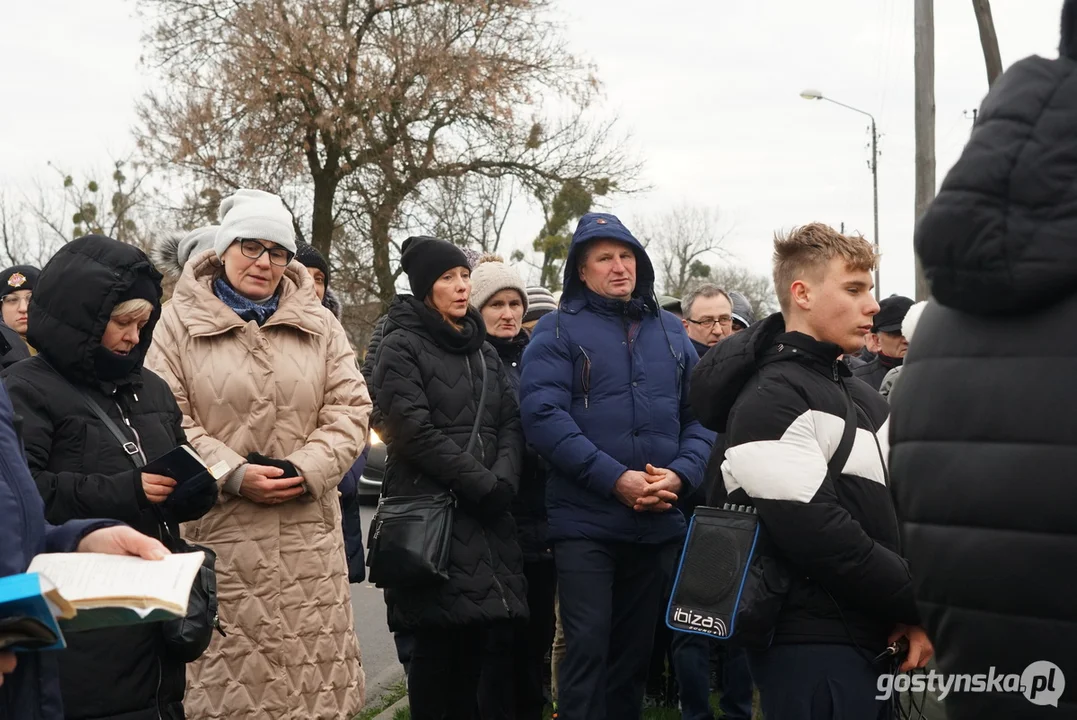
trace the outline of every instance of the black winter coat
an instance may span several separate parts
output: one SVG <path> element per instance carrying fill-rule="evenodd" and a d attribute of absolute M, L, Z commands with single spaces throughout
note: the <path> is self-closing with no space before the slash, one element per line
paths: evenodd
<path fill-rule="evenodd" d="M 879 390 L 883 380 L 888 372 L 894 368 L 902 365 L 902 359 L 891 358 L 880 353 L 876 355 L 869 361 L 856 365 L 849 364 L 852 375 L 863 381 L 877 391 Z"/>
<path fill-rule="evenodd" d="M 547 537 L 546 490 L 547 464 L 531 446 L 525 446 L 519 486 L 513 505 L 513 513 L 518 529 L 518 538 L 525 562 L 552 561 L 553 555 Z M 489 342 L 497 352 L 518 399 L 523 354 L 529 341 L 529 334 L 522 330 L 516 337 L 510 340 L 488 337 Z"/>
<path fill-rule="evenodd" d="M 924 311 L 902 370 L 900 385 L 892 395 L 891 462 L 894 492 L 906 549 L 914 571 L 916 594 L 942 673 L 1021 673 L 1034 661 L 1053 662 L 1067 679 L 1058 707 L 1033 705 L 1022 693 L 952 693 L 946 700 L 949 720 L 989 718 L 1077 718 L 1077 622 L 1077 484 L 1074 477 L 1077 441 L 1072 415 L 1077 395 L 1077 206 L 1077 61 L 1032 57 L 1016 63 L 999 78 L 984 101 L 973 135 L 917 228 L 915 244 L 935 299 Z"/>
<path fill-rule="evenodd" d="M 24 340 L 12 329 L 0 323 L 0 359 L 0 368 L 6 368 L 13 364 L 31 356 L 28 348 Z"/>
<path fill-rule="evenodd" d="M 39 355 L 8 368 L 2 374 L 20 423 L 28 463 L 44 502 L 46 519 L 54 525 L 81 518 L 107 518 L 121 521 L 148 535 L 162 538 L 162 529 L 142 488 L 141 477 L 116 439 L 92 413 L 81 393 L 72 392 L 72 385 L 91 396 L 132 441 L 139 443 L 147 460 L 153 460 L 185 442 L 181 413 L 166 382 L 140 365 L 161 309 L 158 305 L 130 357 L 129 372 L 122 364 L 111 379 L 101 379 L 95 358 L 101 351 L 100 340 L 112 309 L 137 277 L 150 278 L 159 291 L 160 276 L 140 250 L 108 239 L 91 237 L 69 243 L 44 267 L 29 308 L 30 338 Z M 61 689 L 67 718 L 142 720 L 182 718 L 186 665 L 167 656 L 158 624 L 142 624 L 67 635 L 68 647 L 60 656 Z M 215 487 L 212 495 L 200 498 L 195 506 L 175 507 L 166 502 L 159 507 L 174 522 L 194 520 L 206 513 L 216 501 Z"/>
<path fill-rule="evenodd" d="M 797 332 L 785 332 L 782 316 L 777 314 L 719 343 L 695 368 L 691 382 L 692 405 L 701 423 L 725 435 L 725 462 L 721 469 L 729 502 L 755 506 L 778 555 L 793 571 L 791 586 L 778 616 L 774 638 L 776 644 L 814 643 L 855 644 L 874 656 L 885 648 L 889 634 L 898 623 L 917 624 L 918 618 L 908 564 L 899 553 L 897 518 L 886 486 L 885 447 L 888 404 L 867 385 L 850 377 L 847 367 L 839 360 L 840 348 Z M 847 414 L 846 388 L 857 410 L 857 430 L 849 458 L 836 478 L 827 468 L 843 436 Z"/>
<path fill-rule="evenodd" d="M 480 504 L 500 480 L 518 489 L 523 441 L 515 393 L 494 349 L 484 342 L 486 332 L 480 315 L 472 309 L 467 314 L 463 333 L 453 330 L 438 314 L 411 296 L 399 296 L 391 307 L 375 363 L 371 386 L 376 426 L 383 428 L 388 455 L 384 490 L 389 497 L 453 492 L 457 496 L 447 582 L 416 590 L 385 590 L 390 629 L 396 631 L 433 626 L 461 626 L 527 617 L 526 590 L 522 558 L 513 517 L 508 510 L 484 522 L 479 515 Z M 464 452 L 471 433 L 481 386 L 480 357 L 487 367 L 488 391 L 475 451 L 471 455 Z"/>

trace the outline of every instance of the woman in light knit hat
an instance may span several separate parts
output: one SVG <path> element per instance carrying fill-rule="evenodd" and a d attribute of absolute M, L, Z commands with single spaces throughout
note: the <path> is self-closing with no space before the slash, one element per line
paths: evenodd
<path fill-rule="evenodd" d="M 216 550 L 220 615 L 227 637 L 215 637 L 207 652 L 188 668 L 186 718 L 249 719 L 299 717 L 323 720 L 350 720 L 363 705 L 364 679 L 351 606 L 337 486 L 366 443 L 371 402 L 343 327 L 318 300 L 311 275 L 295 258 L 297 247 L 292 217 L 277 195 L 243 188 L 223 201 L 211 248 L 187 260 L 170 303 L 163 311 L 145 364 L 168 382 L 180 407 L 187 440 L 209 465 L 225 460 L 232 471 L 220 480 L 219 503 L 201 520 L 183 526 L 186 538 Z"/>
<path fill-rule="evenodd" d="M 512 508 L 517 525 L 518 539 L 524 558 L 524 573 L 528 583 L 527 603 L 531 613 L 530 620 L 515 627 L 512 636 L 500 638 L 500 647 L 494 647 L 485 655 L 480 689 L 485 707 L 501 707 L 504 711 L 497 717 L 512 717 L 521 720 L 540 720 L 543 710 L 544 657 L 552 642 L 553 617 L 556 582 L 552 553 L 546 541 L 545 466 L 538 454 L 525 449 L 520 478 L 520 486 Z M 487 331 L 487 341 L 496 349 L 518 396 L 522 358 L 530 337 L 522 325 L 532 297 L 517 271 L 496 255 L 484 255 L 472 272 L 470 302 L 482 315 Z"/>

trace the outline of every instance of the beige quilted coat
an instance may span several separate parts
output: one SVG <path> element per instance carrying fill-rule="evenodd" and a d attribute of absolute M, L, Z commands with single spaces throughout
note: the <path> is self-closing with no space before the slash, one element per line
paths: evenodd
<path fill-rule="evenodd" d="M 146 365 L 168 381 L 184 414 L 183 425 L 190 443 L 211 464 L 225 459 L 234 468 L 252 451 L 291 461 L 306 480 L 309 494 L 280 505 L 266 506 L 222 492 L 218 505 L 201 520 L 184 525 L 185 537 L 216 550 L 221 620 L 228 637 L 215 636 L 206 654 L 188 667 L 186 714 L 188 719 L 266 720 L 279 718 L 349 720 L 360 710 L 364 697 L 364 680 L 350 599 L 337 484 L 364 447 L 371 402 L 342 326 L 317 300 L 309 274 L 295 261 L 285 271 L 278 309 L 263 327 L 244 321 L 211 292 L 212 281 L 222 269 L 212 250 L 189 262 L 156 329 Z"/>

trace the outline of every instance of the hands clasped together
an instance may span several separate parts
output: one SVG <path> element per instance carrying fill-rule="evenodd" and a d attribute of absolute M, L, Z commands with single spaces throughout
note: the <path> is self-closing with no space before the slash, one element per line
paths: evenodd
<path fill-rule="evenodd" d="M 647 464 L 645 472 L 630 470 L 625 472 L 618 478 L 613 492 L 619 501 L 638 512 L 664 512 L 670 510 L 676 502 L 683 485 L 681 478 L 673 471 Z"/>

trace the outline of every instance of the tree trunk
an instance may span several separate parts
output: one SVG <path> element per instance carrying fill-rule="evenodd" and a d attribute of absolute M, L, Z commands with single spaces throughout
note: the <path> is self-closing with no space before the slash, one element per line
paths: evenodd
<path fill-rule="evenodd" d="M 313 176 L 313 204 L 312 213 L 311 244 L 328 262 L 335 230 L 334 209 L 335 192 L 338 186 L 339 182 L 334 173 L 324 171 Z"/>
<path fill-rule="evenodd" d="M 914 115 L 915 119 L 915 213 L 914 218 L 917 223 L 935 196 L 935 129 L 933 0 L 915 0 L 914 13 L 915 38 L 914 51 L 915 95 Z M 915 296 L 916 301 L 926 300 L 931 292 L 922 270 L 919 257 L 914 253 L 916 269 Z"/>
<path fill-rule="evenodd" d="M 1002 64 L 998 42 L 990 6 L 990 0 L 972 0 L 978 26 L 981 44 L 985 62 L 989 88 L 993 85 L 996 80 L 1002 73 Z"/>
<path fill-rule="evenodd" d="M 373 252 L 373 270 L 377 285 L 377 294 L 382 303 L 383 311 L 387 311 L 396 294 L 394 274 L 390 266 L 390 229 L 394 212 L 392 207 L 382 204 L 371 218 L 370 229 L 371 235 L 370 239 Z"/>

